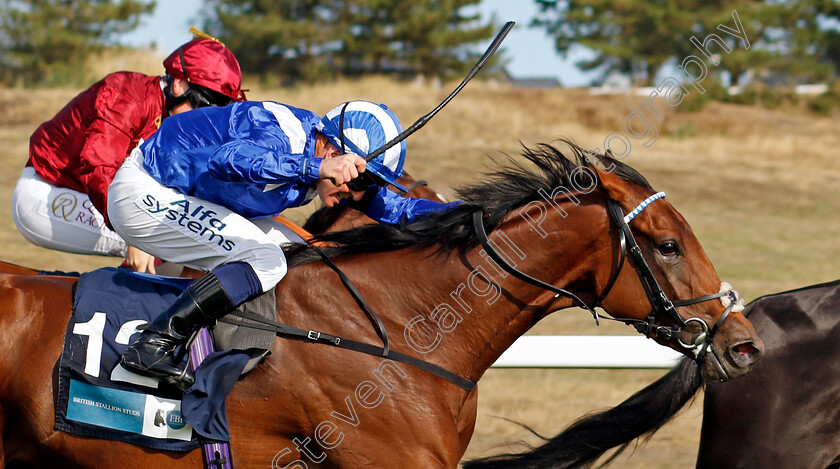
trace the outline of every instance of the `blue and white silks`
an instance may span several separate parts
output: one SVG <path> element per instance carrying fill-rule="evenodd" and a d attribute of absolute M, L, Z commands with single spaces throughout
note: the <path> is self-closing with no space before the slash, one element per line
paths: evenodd
<path fill-rule="evenodd" d="M 172 116 L 166 120 L 160 129 L 141 146 L 144 157 L 144 167 L 151 177 L 167 187 L 226 207 L 247 218 L 273 216 L 288 208 L 304 205 L 317 195 L 313 189 L 318 178 L 322 159 L 314 156 L 317 131 L 322 117 L 309 111 L 273 102 L 242 102 L 223 107 L 207 107 Z M 377 221 L 392 224 L 411 221 L 421 214 L 448 209 L 447 205 L 425 200 L 403 198 L 387 190 L 379 190 L 366 214 Z"/>

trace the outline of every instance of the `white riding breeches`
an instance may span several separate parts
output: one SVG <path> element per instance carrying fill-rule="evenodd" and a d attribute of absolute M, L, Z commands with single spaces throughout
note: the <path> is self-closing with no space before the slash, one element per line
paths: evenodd
<path fill-rule="evenodd" d="M 12 215 L 14 223 L 25 239 L 36 245 L 50 249 L 79 254 L 125 257 L 127 248 L 126 244 L 121 237 L 107 226 L 101 213 L 95 208 L 87 195 L 72 189 L 54 186 L 39 177 L 33 167 L 25 167 L 17 182 L 12 197 Z"/>
<path fill-rule="evenodd" d="M 139 148 L 133 151 L 118 171 L 108 191 L 108 215 L 117 232 L 132 245 L 158 258 L 197 269 L 208 271 L 226 263 L 245 262 L 253 268 L 260 281 L 264 292 L 274 287 L 284 276 L 287 270 L 285 257 L 280 244 L 304 241 L 285 227 L 267 218 L 249 220 L 223 206 L 167 188 L 151 177 L 143 167 L 143 156 Z"/>

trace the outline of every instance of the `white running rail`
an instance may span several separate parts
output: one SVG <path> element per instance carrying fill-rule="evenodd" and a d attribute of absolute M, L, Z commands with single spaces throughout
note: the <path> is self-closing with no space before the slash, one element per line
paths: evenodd
<path fill-rule="evenodd" d="M 498 368 L 671 368 L 678 362 L 682 355 L 672 349 L 660 345 L 650 339 L 640 336 L 576 336 L 528 335 L 519 338 L 492 366 Z"/>

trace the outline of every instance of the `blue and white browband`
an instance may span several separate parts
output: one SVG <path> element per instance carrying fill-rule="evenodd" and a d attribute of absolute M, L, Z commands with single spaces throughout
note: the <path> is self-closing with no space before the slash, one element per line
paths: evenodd
<path fill-rule="evenodd" d="M 634 209 L 623 218 L 626 225 L 628 223 L 645 209 L 648 205 L 654 201 L 664 197 L 667 195 L 663 192 L 659 192 L 647 198 L 643 201 Z"/>

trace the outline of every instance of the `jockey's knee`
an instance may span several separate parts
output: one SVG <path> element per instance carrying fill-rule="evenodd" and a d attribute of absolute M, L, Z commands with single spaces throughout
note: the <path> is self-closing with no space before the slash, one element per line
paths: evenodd
<path fill-rule="evenodd" d="M 262 243 L 257 247 L 248 251 L 246 259 L 240 260 L 249 264 L 253 269 L 261 284 L 264 293 L 272 289 L 283 279 L 287 272 L 287 263 L 282 248 L 273 244 Z"/>

